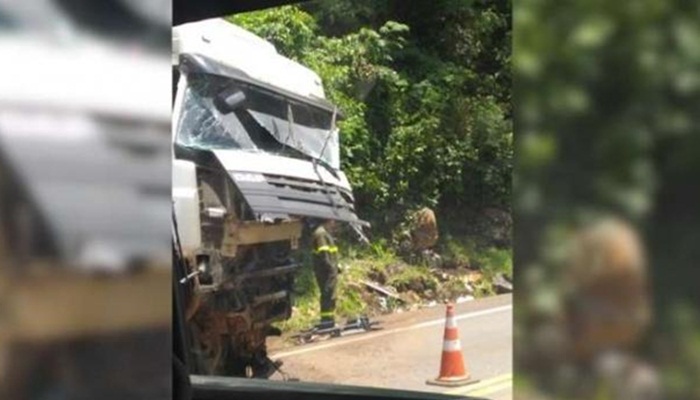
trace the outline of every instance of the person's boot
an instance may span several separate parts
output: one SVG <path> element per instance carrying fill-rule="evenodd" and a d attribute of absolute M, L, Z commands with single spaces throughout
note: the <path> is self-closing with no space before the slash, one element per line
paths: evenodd
<path fill-rule="evenodd" d="M 328 318 L 322 318 L 320 322 L 317 325 L 317 329 L 322 330 L 331 329 L 335 327 L 335 323 L 334 319 Z"/>

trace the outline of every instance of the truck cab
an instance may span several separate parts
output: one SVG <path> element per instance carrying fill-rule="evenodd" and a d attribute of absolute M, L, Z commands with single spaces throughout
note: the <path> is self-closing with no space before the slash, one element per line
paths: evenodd
<path fill-rule="evenodd" d="M 310 69 L 279 54 L 272 44 L 222 19 L 212 19 L 174 27 L 173 63 L 177 84 L 174 99 L 173 126 L 173 199 L 180 248 L 188 266 L 185 275 L 190 295 L 187 300 L 187 316 L 198 365 L 193 372 L 242 376 L 266 376 L 273 372 L 265 350 L 266 335 L 280 333 L 270 324 L 291 317 L 291 294 L 295 274 L 300 267 L 293 256 L 307 222 L 331 219 L 346 222 L 358 229 L 365 223 L 356 216 L 351 186 L 340 168 L 339 133 L 336 123 L 340 116 L 338 109 L 326 99 L 320 77 Z"/>

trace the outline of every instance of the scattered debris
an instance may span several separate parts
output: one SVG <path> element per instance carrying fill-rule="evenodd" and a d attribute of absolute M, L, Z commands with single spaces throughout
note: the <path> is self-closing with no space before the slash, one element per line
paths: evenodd
<path fill-rule="evenodd" d="M 394 299 L 403 302 L 404 300 L 397 294 L 388 289 L 377 284 L 372 282 L 366 281 L 362 281 L 363 284 L 374 291 L 383 295 Z M 392 289 L 394 288 L 388 287 Z"/>
<path fill-rule="evenodd" d="M 375 312 L 382 313 L 410 311 L 417 308 L 434 307 L 444 301 L 450 300 L 458 303 L 462 303 L 474 300 L 479 294 L 484 292 L 484 287 L 493 287 L 494 293 L 511 293 L 513 285 L 509 278 L 501 274 L 492 279 L 486 279 L 483 273 L 478 270 L 447 270 L 436 268 L 430 268 L 427 274 L 411 274 L 406 278 L 390 280 L 387 278 L 392 274 L 387 270 L 399 271 L 404 264 L 393 264 L 382 270 L 374 270 L 368 277 L 373 278 L 381 278 L 386 281 L 382 284 L 374 280 L 365 280 L 358 282 L 352 286 L 361 288 L 365 295 L 375 299 L 371 301 Z"/>
<path fill-rule="evenodd" d="M 469 281 L 467 277 L 460 279 L 463 288 L 467 295 L 474 295 L 475 290 L 473 286 Z"/>
<path fill-rule="evenodd" d="M 441 256 L 432 250 L 428 249 L 421 252 L 422 261 L 431 268 L 442 268 L 443 264 L 443 261 Z"/>
<path fill-rule="evenodd" d="M 356 333 L 367 332 L 382 329 L 378 326 L 382 323 L 379 321 L 373 321 L 367 316 L 360 316 L 356 318 L 350 319 L 345 324 L 336 324 L 329 326 L 317 325 L 305 330 L 303 330 L 291 336 L 291 338 L 296 339 L 299 344 L 321 341 L 343 336 L 350 333 Z"/>
<path fill-rule="evenodd" d="M 511 282 L 502 274 L 497 274 L 493 280 L 493 286 L 497 294 L 510 293 L 513 291 L 513 286 Z"/>
<path fill-rule="evenodd" d="M 385 313 L 389 311 L 388 303 L 385 297 L 380 297 L 378 300 L 379 305 L 381 312 Z"/>
<path fill-rule="evenodd" d="M 468 296 L 461 296 L 456 299 L 455 302 L 456 303 L 458 304 L 463 303 L 474 300 L 474 297 L 470 295 L 466 295 Z"/>

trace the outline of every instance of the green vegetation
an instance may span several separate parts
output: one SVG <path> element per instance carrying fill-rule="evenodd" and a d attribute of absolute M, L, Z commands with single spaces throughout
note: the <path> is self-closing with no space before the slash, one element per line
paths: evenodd
<path fill-rule="evenodd" d="M 644 236 L 654 295 L 654 328 L 638 356 L 663 367 L 660 373 L 667 389 L 662 398 L 677 399 L 699 398 L 697 381 L 700 345 L 697 330 L 679 323 L 679 313 L 686 322 L 700 319 L 696 261 L 700 258 L 700 214 L 696 211 L 700 200 L 700 156 L 700 115 L 697 110 L 700 99 L 700 26 L 696 2 L 653 0 L 628 2 L 575 1 L 564 3 L 553 1 L 525 0 L 514 3 L 514 59 L 516 114 L 519 121 L 517 139 L 518 162 L 515 193 L 516 237 L 519 282 L 516 294 L 516 343 L 532 343 L 538 325 L 537 304 L 546 304 L 551 289 L 562 287 L 561 274 L 566 264 L 562 263 L 561 251 L 570 231 L 601 215 L 618 215 L 632 221 Z M 562 398 L 575 398 L 571 393 L 563 393 L 550 371 L 537 371 L 524 363 L 519 372 L 523 378 L 551 383 L 550 392 L 559 392 Z"/>
<path fill-rule="evenodd" d="M 385 312 L 390 312 L 400 307 L 407 309 L 424 305 L 434 301 L 454 300 L 461 296 L 470 295 L 478 298 L 495 294 L 492 280 L 498 273 L 512 278 L 512 262 L 510 250 L 491 247 L 482 248 L 468 240 L 458 241 L 450 239 L 445 241 L 462 256 L 469 260 L 474 260 L 470 266 L 464 265 L 454 268 L 431 268 L 424 264 L 409 264 L 395 254 L 393 250 L 382 243 L 376 243 L 369 248 L 350 247 L 342 253 L 340 261 L 343 271 L 339 276 L 337 312 L 338 318 L 349 318 L 362 314 L 374 315 Z M 319 320 L 319 290 L 316 283 L 311 263 L 307 259 L 295 283 L 294 311 L 291 319 L 277 324 L 283 331 L 292 332 L 307 328 Z M 365 281 L 374 282 L 397 294 L 403 300 L 380 296 L 364 285 Z M 464 285 L 468 274 L 478 272 L 479 278 L 471 283 L 472 291 Z"/>
<path fill-rule="evenodd" d="M 331 0 L 306 3 L 233 16 L 228 19 L 273 43 L 279 52 L 311 68 L 321 76 L 327 97 L 339 107 L 345 117 L 340 121 L 342 167 L 353 186 L 358 215 L 372 223 L 372 246 L 364 249 L 342 242 L 344 271 L 341 275 L 338 290 L 338 314 L 348 316 L 398 307 L 400 302 L 388 297 L 383 302 L 361 283 L 367 279 L 392 288 L 409 303 L 435 301 L 468 293 L 463 275 L 478 269 L 484 278 L 475 284 L 476 296 L 493 293 L 490 279 L 499 272 L 512 277 L 509 224 L 504 224 L 507 240 L 494 243 L 486 229 L 470 231 L 463 227 L 477 226 L 485 220 L 483 210 L 496 209 L 509 216 L 513 157 L 510 66 L 511 11 L 509 2 L 439 0 L 413 3 L 408 8 L 402 0 Z M 462 239 L 438 244 L 438 254 L 452 262 L 441 272 L 419 260 L 405 258 L 394 240 L 409 212 L 425 205 L 436 211 L 442 237 L 457 236 Z M 297 282 L 295 308 L 292 319 L 281 324 L 286 331 L 308 326 L 318 316 L 318 291 L 309 262 Z"/>
<path fill-rule="evenodd" d="M 503 249 L 495 247 L 486 247 L 472 240 L 464 239 L 460 240 L 450 237 L 443 240 L 445 249 L 441 252 L 444 258 L 444 263 L 451 268 L 465 267 L 478 269 L 487 276 L 491 277 L 496 274 L 501 273 L 509 278 L 513 278 L 512 252 L 508 249 Z"/>
<path fill-rule="evenodd" d="M 409 209 L 427 205 L 433 207 L 441 219 L 463 218 L 462 210 L 479 210 L 488 206 L 510 210 L 513 145 L 510 94 L 510 4 L 501 2 L 439 0 L 405 7 L 405 1 L 373 0 L 361 3 L 344 0 L 334 0 L 284 7 L 234 16 L 230 20 L 274 43 L 281 53 L 317 71 L 323 79 L 327 96 L 340 107 L 346 117 L 339 123 L 342 134 L 342 166 L 353 186 L 360 215 L 373 223 L 375 235 L 388 236 Z"/>

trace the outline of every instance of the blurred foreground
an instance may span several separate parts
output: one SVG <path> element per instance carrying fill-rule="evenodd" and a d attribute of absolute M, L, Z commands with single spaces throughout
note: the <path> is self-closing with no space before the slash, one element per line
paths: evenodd
<path fill-rule="evenodd" d="M 528 0 L 515 2 L 515 38 L 514 51 L 517 147 L 516 205 L 516 356 L 516 394 L 522 399 L 700 399 L 700 317 L 697 264 L 700 257 L 700 184 L 700 137 L 697 108 L 700 103 L 700 5 L 695 2 L 648 0 L 633 2 L 547 2 Z"/>
<path fill-rule="evenodd" d="M 170 175 L 169 130 L 170 125 L 169 2 L 151 2 L 163 6 L 155 10 L 125 1 L 89 2 L 80 0 L 15 2 L 4 0 L 0 2 L 0 51 L 7 56 L 0 70 L 0 399 L 171 399 L 170 335 L 171 301 L 170 255 Z"/>

